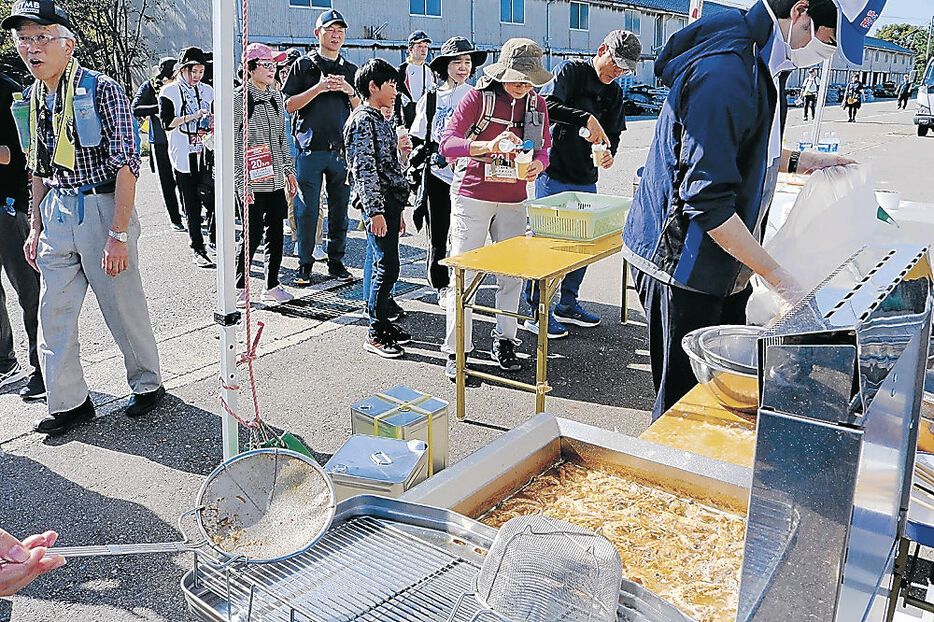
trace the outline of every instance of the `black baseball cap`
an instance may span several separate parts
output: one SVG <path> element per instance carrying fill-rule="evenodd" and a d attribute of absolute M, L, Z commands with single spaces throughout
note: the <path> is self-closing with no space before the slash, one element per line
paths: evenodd
<path fill-rule="evenodd" d="M 408 40 L 408 46 L 410 47 L 417 43 L 425 42 L 430 44 L 432 41 L 425 31 L 420 30 L 416 30 L 409 35 Z"/>
<path fill-rule="evenodd" d="M 333 9 L 322 12 L 317 19 L 315 29 L 325 28 L 335 23 L 339 23 L 342 27 L 347 28 L 347 23 L 341 13 Z"/>
<path fill-rule="evenodd" d="M 75 30 L 64 10 L 52 0 L 17 0 L 13 5 L 11 12 L 0 24 L 0 28 L 7 30 L 16 29 L 25 21 L 31 21 L 41 25 L 49 25 L 56 24 L 64 26 L 70 30 Z"/>

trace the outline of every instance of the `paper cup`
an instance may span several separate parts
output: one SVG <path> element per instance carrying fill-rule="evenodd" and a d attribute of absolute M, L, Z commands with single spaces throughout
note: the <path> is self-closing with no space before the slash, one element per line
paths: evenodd
<path fill-rule="evenodd" d="M 892 190 L 876 190 L 875 194 L 878 204 L 887 212 L 899 209 L 898 208 L 900 203 L 900 192 Z"/>
<path fill-rule="evenodd" d="M 529 167 L 532 161 L 532 153 L 527 151 L 520 151 L 516 154 L 515 161 L 518 177 L 520 181 L 525 179 L 527 175 Z"/>
<path fill-rule="evenodd" d="M 597 143 L 592 145 L 592 156 L 594 164 L 597 168 L 601 168 L 603 164 L 604 153 L 606 150 L 606 146 L 601 143 Z"/>

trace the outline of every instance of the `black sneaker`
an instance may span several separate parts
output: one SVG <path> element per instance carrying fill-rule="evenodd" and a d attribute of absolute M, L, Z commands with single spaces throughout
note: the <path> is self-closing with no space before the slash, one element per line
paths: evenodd
<path fill-rule="evenodd" d="M 397 344 L 392 339 L 387 333 L 369 333 L 364 342 L 364 350 L 384 358 L 398 358 L 404 355 L 404 350 Z"/>
<path fill-rule="evenodd" d="M 403 330 L 395 324 L 390 323 L 388 332 L 392 340 L 399 345 L 403 345 L 411 342 L 412 338 L 412 335 Z"/>
<path fill-rule="evenodd" d="M 37 369 L 31 376 L 25 387 L 20 390 L 19 395 L 24 401 L 32 401 L 44 399 L 47 393 L 42 374 Z"/>
<path fill-rule="evenodd" d="M 192 260 L 194 264 L 201 268 L 214 268 L 215 264 L 209 257 L 205 251 L 201 250 L 202 251 L 194 251 L 193 254 Z"/>
<path fill-rule="evenodd" d="M 27 373 L 18 362 L 15 362 L 12 368 L 6 372 L 0 373 L 0 388 L 2 388 L 19 381 L 27 377 Z"/>
<path fill-rule="evenodd" d="M 52 436 L 65 433 L 80 424 L 92 420 L 95 415 L 95 409 L 89 396 L 86 401 L 77 407 L 67 411 L 52 414 L 34 423 L 34 431 Z"/>
<path fill-rule="evenodd" d="M 313 264 L 303 264 L 299 265 L 298 272 L 294 284 L 297 286 L 308 286 L 311 284 Z"/>
<path fill-rule="evenodd" d="M 339 263 L 328 263 L 328 273 L 330 277 L 341 280 L 348 281 L 353 279 L 353 275 L 347 270 L 343 264 Z"/>
<path fill-rule="evenodd" d="M 515 371 L 522 369 L 522 363 L 515 354 L 513 341 L 507 339 L 494 339 L 491 351 L 492 356 L 502 370 Z"/>

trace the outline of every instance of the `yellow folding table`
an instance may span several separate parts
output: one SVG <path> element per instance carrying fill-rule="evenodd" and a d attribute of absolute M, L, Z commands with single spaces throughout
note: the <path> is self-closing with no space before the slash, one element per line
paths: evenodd
<path fill-rule="evenodd" d="M 467 375 L 536 393 L 536 414 L 544 412 L 545 395 L 551 388 L 546 381 L 547 351 L 547 320 L 549 303 L 564 275 L 619 252 L 622 247 L 621 235 L 617 232 L 594 241 L 582 242 L 542 237 L 516 237 L 445 259 L 441 263 L 453 269 L 455 278 L 456 334 L 456 416 L 461 421 L 466 416 L 465 396 Z M 489 274 L 535 281 L 541 294 L 539 304 L 533 319 L 541 318 L 537 342 L 537 362 L 536 381 L 534 385 L 466 368 L 464 323 L 466 309 L 494 315 L 505 315 L 522 320 L 530 318 L 517 312 L 497 309 L 473 303 L 484 277 Z M 476 273 L 465 288 L 466 272 Z M 625 316 L 626 294 L 624 289 L 622 302 Z M 624 261 L 624 275 L 628 271 Z"/>

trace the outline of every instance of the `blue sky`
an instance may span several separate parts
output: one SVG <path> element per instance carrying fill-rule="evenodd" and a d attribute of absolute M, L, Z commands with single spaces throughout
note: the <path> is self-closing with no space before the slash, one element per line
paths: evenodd
<path fill-rule="evenodd" d="M 888 0 L 880 18 L 876 23 L 875 30 L 886 24 L 893 23 L 908 23 L 923 26 L 929 24 L 934 11 L 934 4 L 928 0 Z"/>

